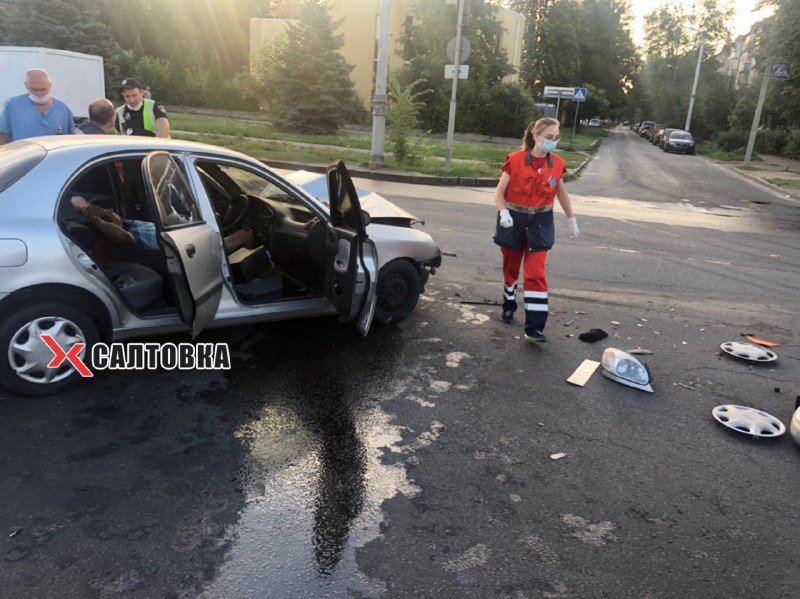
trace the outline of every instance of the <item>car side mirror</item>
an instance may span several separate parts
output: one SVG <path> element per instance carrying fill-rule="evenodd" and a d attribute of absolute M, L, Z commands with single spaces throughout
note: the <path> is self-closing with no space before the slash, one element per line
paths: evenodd
<path fill-rule="evenodd" d="M 371 221 L 371 217 L 369 213 L 365 211 L 362 210 L 361 215 L 362 213 L 362 217 L 363 223 L 365 227 L 369 225 Z"/>

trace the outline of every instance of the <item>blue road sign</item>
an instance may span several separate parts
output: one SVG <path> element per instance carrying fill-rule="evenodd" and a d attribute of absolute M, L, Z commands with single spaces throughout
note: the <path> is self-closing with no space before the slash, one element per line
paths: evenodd
<path fill-rule="evenodd" d="M 789 80 L 791 71 L 791 63 L 787 61 L 776 61 L 771 64 L 771 78 L 777 80 Z"/>
<path fill-rule="evenodd" d="M 586 102 L 588 94 L 587 93 L 587 88 L 575 88 L 573 93 L 572 100 L 574 102 Z"/>

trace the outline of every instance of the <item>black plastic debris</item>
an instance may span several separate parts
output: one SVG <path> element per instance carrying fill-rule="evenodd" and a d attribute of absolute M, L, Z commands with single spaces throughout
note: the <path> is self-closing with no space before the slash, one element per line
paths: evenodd
<path fill-rule="evenodd" d="M 604 330 L 596 328 L 592 328 L 587 332 L 582 333 L 577 337 L 583 342 L 593 343 L 609 336 Z"/>

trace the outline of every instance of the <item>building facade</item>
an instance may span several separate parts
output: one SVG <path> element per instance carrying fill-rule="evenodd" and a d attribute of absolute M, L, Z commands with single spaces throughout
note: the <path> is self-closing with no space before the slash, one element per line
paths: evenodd
<path fill-rule="evenodd" d="M 340 31 L 344 38 L 343 57 L 353 68 L 350 75 L 358 96 L 368 105 L 374 92 L 374 76 L 377 59 L 377 41 L 379 30 L 380 0 L 328 0 L 334 19 L 341 19 Z M 498 6 L 496 17 L 505 29 L 496 46 L 505 50 L 509 60 L 516 72 L 508 77 L 508 81 L 518 81 L 517 74 L 521 60 L 523 39 L 525 31 L 525 18 L 514 11 Z M 406 28 L 412 24 L 411 0 L 392 0 L 390 32 L 389 71 L 402 68 L 402 60 L 397 52 L 400 48 L 400 38 Z M 260 55 L 263 45 L 281 34 L 290 20 L 285 18 L 252 18 L 250 22 L 250 44 L 251 66 Z M 442 40 L 442 51 L 444 55 L 449 37 Z"/>

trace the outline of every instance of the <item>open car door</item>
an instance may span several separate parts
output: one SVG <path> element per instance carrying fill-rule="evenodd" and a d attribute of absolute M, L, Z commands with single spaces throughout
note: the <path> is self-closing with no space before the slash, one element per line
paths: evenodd
<path fill-rule="evenodd" d="M 326 174 L 330 203 L 331 219 L 327 242 L 329 262 L 325 285 L 326 295 L 345 321 L 352 321 L 363 335 L 367 334 L 375 311 L 378 259 L 374 243 L 367 237 L 365 220 L 355 188 L 343 162 L 339 161 L 327 169 Z"/>
<path fill-rule="evenodd" d="M 180 317 L 191 328 L 193 339 L 213 321 L 221 299 L 222 285 L 221 263 L 222 259 L 221 245 L 216 231 L 203 220 L 197 203 L 179 166 L 166 151 L 151 152 L 142 163 L 145 186 L 158 214 L 159 243 L 164 252 Z"/>

